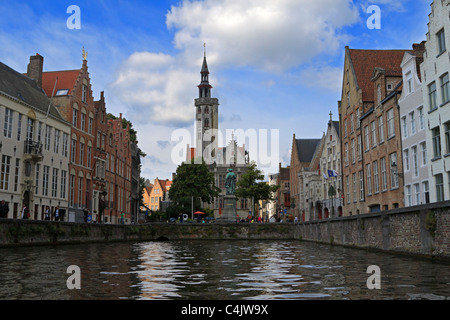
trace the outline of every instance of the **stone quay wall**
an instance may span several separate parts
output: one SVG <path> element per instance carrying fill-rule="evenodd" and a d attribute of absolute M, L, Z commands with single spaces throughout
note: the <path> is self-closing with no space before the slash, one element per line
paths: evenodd
<path fill-rule="evenodd" d="M 450 259 L 450 201 L 442 202 L 367 214 L 301 223 L 296 225 L 295 238 L 308 241 L 387 251 L 392 252 Z"/>

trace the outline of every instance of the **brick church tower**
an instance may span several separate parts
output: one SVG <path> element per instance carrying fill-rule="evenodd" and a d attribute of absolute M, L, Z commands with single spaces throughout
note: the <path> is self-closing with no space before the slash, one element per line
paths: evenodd
<path fill-rule="evenodd" d="M 201 82 L 198 86 L 199 90 L 199 98 L 195 99 L 196 115 L 196 151 L 195 158 L 200 161 L 201 161 L 202 156 L 207 165 L 215 162 L 218 150 L 218 121 L 219 123 L 218 111 L 219 103 L 217 98 L 211 98 L 211 91 L 212 87 L 209 82 L 209 72 L 206 57 L 206 51 L 205 53 L 201 72 Z"/>

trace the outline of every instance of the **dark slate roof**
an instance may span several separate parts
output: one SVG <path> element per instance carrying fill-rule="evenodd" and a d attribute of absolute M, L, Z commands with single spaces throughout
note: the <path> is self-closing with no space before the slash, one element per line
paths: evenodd
<path fill-rule="evenodd" d="M 321 141 L 321 139 L 296 139 L 297 148 L 299 161 L 307 163 L 311 162 L 312 159 L 314 155 L 316 149 L 319 145 Z"/>
<path fill-rule="evenodd" d="M 16 71 L 4 64 L 0 62 L 0 92 L 22 101 L 46 114 L 50 103 L 49 99 L 41 87 L 40 89 L 35 81 L 28 77 Z M 52 104 L 49 114 L 58 119 L 59 120 L 64 120 L 56 109 Z"/>
<path fill-rule="evenodd" d="M 339 125 L 339 121 L 332 121 L 333 124 L 338 135 L 339 136 L 340 136 Z"/>

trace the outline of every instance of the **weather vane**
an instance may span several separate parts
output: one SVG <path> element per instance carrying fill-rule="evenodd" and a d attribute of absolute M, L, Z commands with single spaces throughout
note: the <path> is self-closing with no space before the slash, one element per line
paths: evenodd
<path fill-rule="evenodd" d="M 85 50 L 83 46 L 82 50 L 82 54 L 83 60 L 87 60 L 88 56 L 88 54 Z"/>

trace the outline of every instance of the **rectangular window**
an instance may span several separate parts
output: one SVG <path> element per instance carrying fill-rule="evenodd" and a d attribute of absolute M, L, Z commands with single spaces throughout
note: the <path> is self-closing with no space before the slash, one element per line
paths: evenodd
<path fill-rule="evenodd" d="M 378 165 L 378 161 L 374 161 L 373 164 L 373 168 L 374 192 L 375 194 L 379 193 L 379 182 Z"/>
<path fill-rule="evenodd" d="M 8 190 L 9 186 L 10 164 L 11 166 L 11 157 L 4 155 L 2 155 L 2 159 L 0 177 L 0 190 Z"/>
<path fill-rule="evenodd" d="M 395 136 L 395 127 L 394 120 L 395 122 L 394 115 L 394 109 L 392 108 L 387 112 L 387 116 L 388 134 L 388 138 Z"/>
<path fill-rule="evenodd" d="M 395 152 L 389 155 L 390 159 L 391 171 L 391 189 L 400 187 L 399 186 L 398 175 L 398 170 L 397 153 Z"/>
<path fill-rule="evenodd" d="M 19 113 L 18 116 L 18 123 L 17 140 L 20 141 L 21 139 L 22 123 L 22 114 Z"/>
<path fill-rule="evenodd" d="M 415 116 L 414 112 L 413 112 L 409 114 L 410 118 L 411 128 L 411 134 L 415 134 L 416 132 L 416 127 Z"/>
<path fill-rule="evenodd" d="M 83 208 L 82 193 L 83 179 L 84 178 L 80 177 L 78 179 L 78 200 L 77 198 L 78 204 L 78 208 Z"/>
<path fill-rule="evenodd" d="M 379 133 L 379 137 L 380 143 L 384 142 L 384 129 L 383 118 L 381 115 L 378 119 Z"/>
<path fill-rule="evenodd" d="M 387 159 L 383 158 L 379 161 L 381 161 L 381 173 L 382 187 L 382 191 L 387 191 L 387 179 L 386 164 L 386 160 Z"/>
<path fill-rule="evenodd" d="M 444 127 L 445 145 L 445 150 L 446 154 L 449 154 L 450 152 L 450 121 L 449 121 L 445 123 L 444 122 Z"/>
<path fill-rule="evenodd" d="M 63 138 L 62 151 L 62 155 L 66 157 L 68 156 L 68 135 L 67 133 L 63 133 Z"/>
<path fill-rule="evenodd" d="M 79 159 L 79 163 L 82 167 L 84 164 L 84 156 L 85 148 L 85 144 L 81 143 L 80 144 L 80 148 Z"/>
<path fill-rule="evenodd" d="M 423 142 L 420 144 L 421 148 L 422 162 L 422 166 L 426 166 L 427 164 L 427 151 L 426 142 Z"/>
<path fill-rule="evenodd" d="M 345 165 L 347 166 L 349 163 L 349 154 L 348 147 L 348 143 L 345 143 Z"/>
<path fill-rule="evenodd" d="M 82 100 L 83 102 L 87 102 L 87 86 L 83 84 L 82 87 Z"/>
<path fill-rule="evenodd" d="M 351 148 L 352 162 L 354 165 L 356 158 L 355 143 L 354 139 L 352 139 L 351 142 Z"/>
<path fill-rule="evenodd" d="M 367 164 L 367 194 L 370 195 L 372 194 L 372 181 L 371 168 L 371 164 Z"/>
<path fill-rule="evenodd" d="M 77 128 L 78 120 L 78 111 L 77 109 L 73 109 L 73 113 L 72 124 L 75 128 Z"/>
<path fill-rule="evenodd" d="M 91 134 L 93 133 L 93 118 L 89 117 L 88 128 L 88 133 Z"/>
<path fill-rule="evenodd" d="M 44 166 L 43 175 L 43 191 L 42 193 L 44 196 L 48 196 L 49 178 L 49 174 L 50 168 L 49 166 Z"/>
<path fill-rule="evenodd" d="M 411 186 L 407 185 L 409 186 L 405 186 L 405 204 L 406 206 L 410 206 L 412 205 L 411 190 Z"/>
<path fill-rule="evenodd" d="M 405 171 L 409 171 L 410 169 L 410 164 L 409 153 L 409 149 L 405 149 L 403 153 L 404 155 L 404 165 Z"/>
<path fill-rule="evenodd" d="M 19 191 L 18 190 L 19 181 L 20 165 L 20 159 L 16 159 L 15 172 L 14 189 L 15 192 Z"/>
<path fill-rule="evenodd" d="M 350 116 L 350 132 L 353 133 L 354 131 L 354 116 L 353 112 Z"/>
<path fill-rule="evenodd" d="M 426 204 L 430 203 L 429 192 L 429 185 L 428 181 L 426 181 L 422 183 L 423 190 L 424 196 L 424 200 Z"/>
<path fill-rule="evenodd" d="M 361 171 L 359 172 L 360 186 L 360 201 L 363 201 L 364 199 L 364 184 L 363 171 Z"/>
<path fill-rule="evenodd" d="M 10 108 L 5 108 L 4 128 L 4 136 L 8 138 L 11 138 L 12 136 L 12 130 L 13 114 L 13 110 L 9 109 Z"/>
<path fill-rule="evenodd" d="M 344 137 L 347 137 L 347 119 L 345 119 L 344 122 Z"/>
<path fill-rule="evenodd" d="M 59 170 L 55 168 L 53 168 L 52 186 L 52 197 L 55 198 L 57 197 L 58 185 L 58 180 Z"/>
<path fill-rule="evenodd" d="M 406 93 L 408 94 L 412 93 L 413 90 L 412 85 L 412 73 L 410 72 L 409 71 L 406 75 Z"/>
<path fill-rule="evenodd" d="M 443 104 L 449 101 L 450 99 L 450 93 L 449 78 L 449 74 L 447 73 L 440 78 L 441 82 L 442 101 Z"/>
<path fill-rule="evenodd" d="M 36 164 L 36 168 L 35 185 L 35 194 L 38 194 L 39 192 L 39 186 L 40 170 L 40 164 Z"/>
<path fill-rule="evenodd" d="M 353 201 L 356 202 L 357 202 L 357 180 L 356 173 L 353 173 Z"/>
<path fill-rule="evenodd" d="M 368 151 L 370 147 L 369 133 L 369 129 L 368 126 L 365 126 L 364 129 L 365 139 L 365 143 L 366 145 L 365 150 Z"/>
<path fill-rule="evenodd" d="M 421 107 L 418 109 L 419 115 L 419 130 L 423 130 L 425 127 L 425 121 L 424 116 L 423 107 Z"/>
<path fill-rule="evenodd" d="M 373 120 L 371 124 L 372 138 L 372 145 L 374 148 L 377 144 L 376 129 L 376 122 L 374 121 Z"/>
<path fill-rule="evenodd" d="M 76 157 L 76 140 L 74 139 L 72 139 L 71 148 L 71 162 L 74 163 L 75 163 Z"/>
<path fill-rule="evenodd" d="M 407 138 L 408 136 L 408 130 L 406 116 L 401 118 L 402 132 L 403 138 Z"/>
<path fill-rule="evenodd" d="M 440 128 L 438 127 L 431 129 L 432 133 L 433 151 L 433 157 L 436 158 L 440 157 L 441 155 L 441 147 L 440 132 Z"/>
<path fill-rule="evenodd" d="M 446 51 L 445 34 L 444 29 L 441 29 L 436 35 L 437 39 L 438 51 L 438 55 Z"/>
<path fill-rule="evenodd" d="M 63 170 L 61 172 L 61 185 L 60 194 L 60 198 L 65 199 L 66 197 L 66 195 L 67 171 Z"/>
<path fill-rule="evenodd" d="M 87 149 L 87 167 L 89 167 L 90 169 L 91 165 L 92 149 L 92 147 L 88 146 Z"/>
<path fill-rule="evenodd" d="M 418 177 L 419 173 L 419 164 L 418 157 L 417 146 L 413 146 L 412 149 L 412 165 L 414 177 Z"/>
<path fill-rule="evenodd" d="M 50 126 L 46 125 L 45 132 L 45 150 L 50 151 L 51 139 L 51 131 L 52 131 Z"/>
<path fill-rule="evenodd" d="M 70 202 L 69 206 L 73 208 L 74 206 L 74 202 L 75 184 L 75 175 L 70 175 L 70 179 L 69 184 L 70 182 L 69 192 Z"/>
<path fill-rule="evenodd" d="M 346 186 L 347 196 L 346 194 L 347 200 L 348 205 L 350 202 L 350 187 L 349 176 L 346 176 Z"/>
<path fill-rule="evenodd" d="M 443 176 L 442 174 L 438 174 L 433 177 L 435 177 L 436 195 L 436 200 L 437 202 L 444 201 L 444 191 Z"/>
<path fill-rule="evenodd" d="M 85 113 L 81 113 L 81 128 L 79 128 L 83 131 L 86 131 L 85 125 L 86 123 L 86 115 Z"/>
<path fill-rule="evenodd" d="M 430 111 L 431 111 L 437 108 L 436 91 L 436 83 L 434 82 L 429 85 L 428 86 L 428 91 L 429 101 Z"/>
<path fill-rule="evenodd" d="M 361 135 L 358 135 L 357 140 L 358 138 L 358 160 L 362 160 L 362 139 Z"/>
<path fill-rule="evenodd" d="M 360 111 L 358 108 L 356 111 L 356 127 L 357 129 L 360 128 Z"/>
<path fill-rule="evenodd" d="M 420 197 L 421 199 L 420 194 L 420 186 L 419 184 L 415 184 L 414 187 L 414 200 L 416 205 L 420 205 L 421 204 Z"/>
<path fill-rule="evenodd" d="M 54 153 L 58 154 L 59 152 L 60 136 L 60 130 L 55 129 L 55 133 L 54 148 Z"/>

